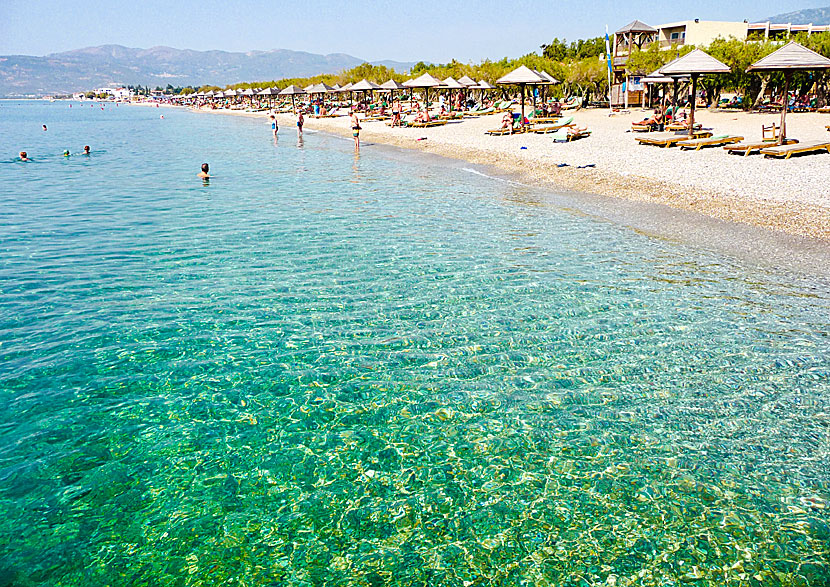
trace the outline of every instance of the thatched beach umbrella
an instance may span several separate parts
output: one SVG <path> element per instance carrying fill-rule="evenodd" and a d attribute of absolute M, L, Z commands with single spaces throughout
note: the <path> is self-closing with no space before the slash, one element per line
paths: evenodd
<path fill-rule="evenodd" d="M 783 144 L 786 132 L 785 122 L 788 105 L 788 92 L 793 72 L 798 71 L 825 69 L 830 69 L 830 59 L 823 56 L 795 42 L 791 42 L 769 55 L 750 65 L 747 71 L 783 71 L 785 76 L 784 92 L 778 144 Z"/>
<path fill-rule="evenodd" d="M 370 82 L 364 78 L 364 79 L 358 82 L 351 86 L 350 90 L 353 92 L 363 92 L 365 97 L 366 92 L 372 92 L 376 90 L 379 90 L 381 86 L 373 82 Z"/>
<path fill-rule="evenodd" d="M 459 78 L 458 82 L 462 84 L 466 87 L 472 87 L 477 85 L 477 82 L 468 76 L 466 75 L 465 75 L 460 78 Z"/>
<path fill-rule="evenodd" d="M 401 90 L 405 89 L 405 86 L 401 83 L 391 78 L 390 80 L 380 85 L 380 91 L 386 91 L 390 92 L 390 100 L 394 100 L 395 92 Z"/>
<path fill-rule="evenodd" d="M 442 86 L 442 82 L 428 73 L 425 73 L 417 78 L 404 82 L 404 85 L 409 88 L 423 88 L 425 91 L 425 109 L 428 116 L 429 108 L 429 103 L 428 96 L 429 88 L 437 88 Z"/>
<path fill-rule="evenodd" d="M 452 90 L 465 90 L 466 86 L 450 76 L 442 81 L 442 88 L 450 89 L 450 111 L 454 110 L 453 109 L 452 100 Z"/>
<path fill-rule="evenodd" d="M 279 95 L 279 88 L 270 87 L 272 88 L 267 88 L 261 91 L 256 95 L 260 96 L 267 97 L 269 102 L 273 107 L 274 96 Z"/>
<path fill-rule="evenodd" d="M 295 107 L 295 96 L 302 95 L 306 95 L 306 91 L 293 84 L 287 87 L 278 93 L 281 96 L 291 96 L 292 104 L 292 109 L 296 108 Z"/>
<path fill-rule="evenodd" d="M 695 49 L 689 53 L 675 60 L 664 66 L 659 70 L 662 75 L 670 77 L 679 77 L 685 75 L 690 75 L 692 80 L 691 95 L 691 103 L 689 121 L 689 134 L 693 134 L 696 103 L 696 96 L 697 80 L 700 75 L 727 73 L 731 71 L 730 67 L 699 49 Z"/>
<path fill-rule="evenodd" d="M 525 90 L 525 85 L 537 85 L 545 83 L 547 81 L 537 73 L 523 65 L 518 68 L 498 79 L 496 83 L 500 85 L 519 85 L 521 92 L 521 112 L 522 120 L 524 120 Z"/>
<path fill-rule="evenodd" d="M 641 83 L 647 86 L 650 86 L 658 84 L 664 84 L 671 83 L 678 78 L 673 78 L 660 74 L 659 69 L 646 76 L 641 79 Z M 647 92 L 644 92 L 644 101 Z M 665 101 L 665 92 L 664 90 L 663 95 Z"/>

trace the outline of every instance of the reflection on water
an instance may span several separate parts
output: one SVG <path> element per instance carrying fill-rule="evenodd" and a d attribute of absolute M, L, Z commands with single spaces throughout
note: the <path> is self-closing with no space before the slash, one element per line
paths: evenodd
<path fill-rule="evenodd" d="M 307 149 L 274 152 L 260 125 L 170 112 L 165 129 L 146 129 L 148 144 L 222 134 L 227 140 L 198 155 L 223 172 L 209 192 L 171 187 L 193 167 L 184 157 L 157 164 L 152 179 L 124 175 L 125 161 L 98 157 L 91 169 L 69 166 L 62 183 L 9 166 L 0 172 L 18 191 L 4 197 L 0 269 L 0 436 L 0 535 L 6 545 L 0 571 L 12 584 L 537 585 L 826 585 L 828 574 L 829 309 L 827 283 L 766 272 L 576 215 L 516 201 L 505 185 L 440 166 L 392 161 L 371 149 L 359 159 L 346 141 L 312 134 Z M 123 109 L 125 128 L 149 123 L 138 109 Z M 243 144 L 251 156 L 241 163 L 235 155 Z"/>

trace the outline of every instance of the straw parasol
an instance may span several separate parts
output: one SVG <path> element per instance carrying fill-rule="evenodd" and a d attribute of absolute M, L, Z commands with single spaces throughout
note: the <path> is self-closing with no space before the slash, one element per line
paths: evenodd
<path fill-rule="evenodd" d="M 783 47 L 750 65 L 747 71 L 783 71 L 785 76 L 784 93 L 778 144 L 784 144 L 786 130 L 785 122 L 788 105 L 788 89 L 794 71 L 802 70 L 830 69 L 830 59 L 823 56 L 793 41 Z"/>
<path fill-rule="evenodd" d="M 727 73 L 731 71 L 730 67 L 699 49 L 695 49 L 689 53 L 675 60 L 664 66 L 659 70 L 662 75 L 674 78 L 690 74 L 692 82 L 690 115 L 689 119 L 689 133 L 693 133 L 696 102 L 696 94 L 697 80 L 700 75 Z"/>
<path fill-rule="evenodd" d="M 484 80 L 480 80 L 477 85 L 475 89 L 487 90 L 491 90 L 496 89 L 495 87 Z"/>
<path fill-rule="evenodd" d="M 401 83 L 395 80 L 391 79 L 390 80 L 380 85 L 380 89 L 388 91 L 402 90 L 407 87 Z"/>
<path fill-rule="evenodd" d="M 364 97 L 366 92 L 370 92 L 381 89 L 381 86 L 364 78 L 364 79 L 358 82 L 351 86 L 350 90 L 353 92 L 364 92 Z"/>
<path fill-rule="evenodd" d="M 411 80 L 407 80 L 403 85 L 409 88 L 423 88 L 425 91 L 425 110 L 429 112 L 429 103 L 428 96 L 429 88 L 436 88 L 442 86 L 442 82 L 428 73 L 425 73 L 417 78 Z"/>
<path fill-rule="evenodd" d="M 300 95 L 306 95 L 306 91 L 293 84 L 280 91 L 278 95 L 283 96 L 291 96 L 292 104 L 292 110 L 295 106 L 295 96 Z"/>
<path fill-rule="evenodd" d="M 516 69 L 497 80 L 496 83 L 502 85 L 519 85 L 521 92 L 521 112 L 522 120 L 524 120 L 525 90 L 525 85 L 537 85 L 547 83 L 540 75 L 526 66 L 522 65 Z"/>
<path fill-rule="evenodd" d="M 459 78 L 458 82 L 462 84 L 466 87 L 472 87 L 477 85 L 477 82 L 468 76 L 466 75 L 465 75 L 460 78 Z"/>
<path fill-rule="evenodd" d="M 273 105 L 273 97 L 279 95 L 279 88 L 270 87 L 272 88 L 267 88 L 257 93 L 258 96 L 265 96 L 269 98 L 269 102 Z"/>
<path fill-rule="evenodd" d="M 377 90 L 381 88 L 381 86 L 373 82 L 364 79 L 351 86 L 351 91 L 372 91 Z"/>
<path fill-rule="evenodd" d="M 335 89 L 334 88 L 324 83 L 313 84 L 311 94 L 323 94 L 331 92 Z"/>
<path fill-rule="evenodd" d="M 450 76 L 442 81 L 442 89 L 446 88 L 450 90 L 465 90 L 466 86 Z M 453 111 L 452 96 L 450 99 L 450 111 Z"/>
<path fill-rule="evenodd" d="M 405 89 L 405 86 L 401 83 L 391 78 L 390 80 L 380 85 L 380 91 L 386 91 L 390 92 L 390 100 L 394 100 L 395 92 L 396 91 Z"/>

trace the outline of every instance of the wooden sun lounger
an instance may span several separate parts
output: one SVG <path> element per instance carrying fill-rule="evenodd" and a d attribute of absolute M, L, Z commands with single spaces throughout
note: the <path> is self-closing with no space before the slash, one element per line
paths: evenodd
<path fill-rule="evenodd" d="M 654 125 L 648 124 L 644 124 L 632 123 L 631 128 L 631 132 L 651 132 Z"/>
<path fill-rule="evenodd" d="M 539 124 L 554 123 L 558 121 L 562 116 L 546 116 L 544 117 L 535 117 L 529 118 L 529 124 Z"/>
<path fill-rule="evenodd" d="M 431 120 L 427 122 L 412 122 L 407 125 L 415 128 L 425 128 L 438 126 L 442 126 L 447 124 L 447 120 Z"/>
<path fill-rule="evenodd" d="M 575 126 L 573 122 L 573 117 L 569 117 L 567 118 L 558 122 L 560 123 L 549 126 L 545 126 L 541 127 L 531 128 L 530 131 L 539 134 L 553 133 L 567 127 L 571 127 Z"/>
<path fill-rule="evenodd" d="M 369 116 L 362 119 L 361 118 L 361 122 L 368 122 L 379 121 L 390 120 L 392 116 L 384 115 L 381 115 L 377 116 Z"/>
<path fill-rule="evenodd" d="M 768 141 L 762 141 L 764 142 L 729 144 L 722 148 L 730 154 L 735 153 L 743 153 L 743 156 L 747 156 L 752 153 L 769 147 L 776 146 L 775 143 Z M 785 139 L 784 145 L 796 144 L 799 141 L 795 139 Z"/>
<path fill-rule="evenodd" d="M 501 129 L 496 129 L 485 131 L 486 135 L 496 136 L 500 136 L 520 133 L 523 131 L 518 130 L 514 130 L 511 128 L 504 129 L 500 128 Z"/>
<path fill-rule="evenodd" d="M 827 106 L 817 109 L 818 114 L 819 113 L 823 113 L 830 114 L 830 106 Z"/>
<path fill-rule="evenodd" d="M 826 151 L 830 154 L 830 142 L 826 141 L 814 141 L 789 145 L 774 146 L 765 148 L 760 151 L 765 157 L 782 157 L 787 160 L 794 154 L 808 153 Z"/>
<path fill-rule="evenodd" d="M 704 147 L 719 146 L 734 143 L 738 143 L 744 140 L 744 137 L 740 136 L 733 136 L 726 135 L 714 137 L 705 138 L 699 138 L 677 143 L 681 150 L 693 149 L 697 151 Z"/>
<path fill-rule="evenodd" d="M 666 131 L 684 131 L 688 130 L 688 124 L 679 122 L 677 123 L 672 123 L 665 126 Z M 702 125 L 699 123 L 695 123 L 695 130 L 698 130 L 702 128 Z"/>
<path fill-rule="evenodd" d="M 590 136 L 591 132 L 587 128 L 583 129 L 567 127 L 564 127 L 552 137 L 555 142 L 569 142 Z"/>
<path fill-rule="evenodd" d="M 682 142 L 690 140 L 689 135 L 670 133 L 659 133 L 651 136 L 643 137 L 636 137 L 635 140 L 642 144 L 664 147 L 670 147 Z M 708 131 L 695 131 L 692 135 L 693 138 L 707 138 L 712 136 L 712 133 Z"/>

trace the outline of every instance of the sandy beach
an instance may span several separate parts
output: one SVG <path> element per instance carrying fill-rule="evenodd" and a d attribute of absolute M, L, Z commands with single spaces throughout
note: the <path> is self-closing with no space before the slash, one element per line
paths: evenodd
<path fill-rule="evenodd" d="M 435 128 L 391 128 L 382 122 L 363 123 L 362 141 L 384 143 L 492 166 L 533 184 L 635 200 L 655 202 L 682 209 L 691 210 L 725 220 L 747 223 L 790 234 L 830 240 L 830 154 L 806 155 L 785 160 L 767 159 L 757 154 L 746 157 L 727 154 L 721 147 L 691 151 L 640 145 L 634 140 L 639 134 L 628 132 L 633 121 L 643 120 L 644 112 L 639 109 L 609 117 L 607 110 L 589 109 L 573 113 L 575 123 L 592 131 L 591 137 L 570 143 L 554 143 L 549 135 L 527 133 L 508 136 L 486 136 L 483 131 L 500 126 L 500 115 L 473 118 Z M 736 134 L 753 141 L 761 139 L 761 127 L 779 121 L 779 115 L 735 112 L 701 111 L 697 119 L 716 134 Z M 824 127 L 830 123 L 830 115 L 809 113 L 788 115 L 788 135 L 803 141 L 830 140 L 830 133 Z M 348 117 L 325 119 L 306 118 L 306 128 L 351 136 Z M 280 115 L 280 125 L 294 129 L 295 120 L 292 116 Z"/>
<path fill-rule="evenodd" d="M 607 110 L 591 109 L 573 111 L 574 124 L 591 129 L 592 136 L 570 143 L 555 143 L 549 135 L 528 133 L 505 136 L 487 136 L 484 131 L 500 126 L 501 114 L 468 119 L 433 128 L 391 128 L 383 122 L 363 122 L 361 141 L 393 145 L 490 166 L 525 183 L 557 189 L 656 203 L 703 214 L 722 220 L 749 224 L 801 237 L 830 240 L 830 154 L 799 155 L 788 160 L 768 159 L 756 153 L 747 157 L 729 154 L 719 147 L 690 151 L 637 144 L 635 137 L 645 135 L 630 132 L 632 122 L 642 120 L 647 112 L 637 108 L 610 116 Z M 761 140 L 761 126 L 779 122 L 781 115 L 701 110 L 696 119 L 715 134 L 740 135 L 751 141 Z M 787 116 L 788 135 L 801 141 L 830 140 L 826 125 L 830 124 L 830 114 L 796 113 Z M 305 128 L 351 137 L 348 116 L 324 119 L 306 118 Z M 280 127 L 293 131 L 297 120 L 291 115 L 279 114 Z M 267 114 L 225 110 L 205 110 L 214 113 L 262 117 Z"/>

